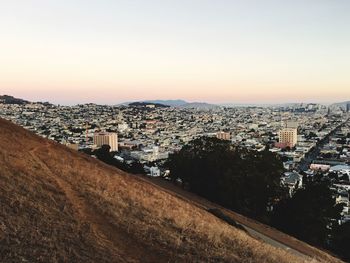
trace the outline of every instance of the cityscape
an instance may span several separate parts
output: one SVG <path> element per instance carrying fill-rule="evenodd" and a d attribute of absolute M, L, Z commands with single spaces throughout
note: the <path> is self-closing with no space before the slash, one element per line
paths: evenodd
<path fill-rule="evenodd" d="M 192 0 L 162 1 L 88 0 L 62 1 L 46 0 L 10 0 L 0 4 L 0 169 L 0 263 L 305 263 L 350 263 L 350 15 L 350 1 L 338 0 L 247 0 L 214 1 Z"/>
<path fill-rule="evenodd" d="M 291 196 L 294 191 L 303 186 L 303 175 L 311 176 L 320 172 L 325 174 L 336 173 L 338 177 L 334 180 L 332 185 L 337 201 L 344 204 L 341 221 L 342 223 L 350 221 L 349 205 L 350 175 L 350 121 L 350 103 L 329 105 L 305 103 L 281 106 L 269 106 L 229 107 L 219 106 L 207 108 L 184 108 L 154 103 L 132 103 L 124 105 L 114 106 L 91 104 L 84 104 L 73 106 L 61 106 L 48 103 L 35 103 L 7 104 L 4 99 L 0 106 L 0 117 L 10 120 L 41 136 L 65 145 L 78 151 L 89 151 L 96 158 L 91 152 L 105 145 L 109 146 L 114 158 L 122 163 L 131 164 L 136 161 L 142 164 L 145 174 L 155 177 L 166 177 L 168 171 L 163 169 L 163 164 L 170 154 L 178 151 L 190 141 L 200 137 L 213 137 L 228 141 L 233 145 L 256 151 L 268 150 L 281 156 L 285 170 L 280 182 L 288 186 Z"/>

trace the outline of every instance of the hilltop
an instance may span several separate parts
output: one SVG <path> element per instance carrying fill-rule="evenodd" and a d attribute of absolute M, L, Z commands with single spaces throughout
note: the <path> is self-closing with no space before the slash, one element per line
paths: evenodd
<path fill-rule="evenodd" d="M 143 102 L 152 103 L 156 103 L 165 105 L 173 107 L 177 107 L 185 105 L 188 103 L 187 101 L 179 99 L 175 100 L 148 100 Z"/>
<path fill-rule="evenodd" d="M 203 110 L 211 110 L 220 108 L 220 106 L 213 104 L 211 104 L 203 102 L 191 102 L 180 106 L 178 107 L 183 108 L 190 109 L 190 108 L 194 109 Z"/>
<path fill-rule="evenodd" d="M 219 105 L 211 104 L 204 102 L 189 102 L 182 100 L 145 100 L 147 101 L 130 102 L 126 102 L 118 105 L 129 106 L 137 106 L 154 105 L 160 107 L 171 107 L 187 109 L 208 110 L 212 109 L 216 109 L 220 107 Z"/>
<path fill-rule="evenodd" d="M 340 262 L 325 253 L 315 259 L 297 256 L 285 250 L 279 249 L 254 238 L 233 224 L 228 224 L 229 220 L 223 220 L 192 202 L 158 186 L 104 164 L 88 156 L 51 141 L 41 138 L 26 130 L 0 118 L 0 262 L 189 262 L 319 262 Z"/>
<path fill-rule="evenodd" d="M 170 107 L 170 106 L 159 103 L 147 102 L 133 102 L 128 105 L 128 106 L 135 107 L 143 108 L 147 107 L 152 106 L 156 108 L 165 108 Z"/>
<path fill-rule="evenodd" d="M 22 99 L 16 98 L 12 96 L 6 95 L 0 95 L 0 103 L 7 104 L 27 104 L 30 102 Z"/>

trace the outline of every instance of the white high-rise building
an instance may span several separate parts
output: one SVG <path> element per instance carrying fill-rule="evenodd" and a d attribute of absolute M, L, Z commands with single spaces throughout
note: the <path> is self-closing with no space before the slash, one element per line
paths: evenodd
<path fill-rule="evenodd" d="M 118 138 L 117 133 L 100 132 L 94 134 L 94 143 L 97 147 L 101 147 L 103 145 L 108 145 L 111 147 L 111 151 L 118 151 Z"/>

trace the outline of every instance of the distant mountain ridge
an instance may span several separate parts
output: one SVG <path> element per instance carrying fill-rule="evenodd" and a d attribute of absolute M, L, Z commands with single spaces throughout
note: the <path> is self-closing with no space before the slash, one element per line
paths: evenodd
<path fill-rule="evenodd" d="M 128 105 L 132 106 L 136 104 L 148 104 L 146 103 L 157 105 L 163 105 L 171 107 L 182 108 L 190 108 L 203 110 L 216 109 L 220 107 L 222 107 L 221 106 L 204 102 L 188 102 L 184 100 L 179 99 L 177 100 L 149 100 L 133 102 L 122 103 L 121 105 Z"/>
<path fill-rule="evenodd" d="M 129 104 L 129 106 L 138 107 L 143 107 L 154 106 L 156 108 L 166 108 L 171 106 L 163 104 L 162 103 L 150 102 L 133 102 Z"/>
<path fill-rule="evenodd" d="M 329 106 L 337 106 L 346 109 L 346 105 L 350 104 L 350 100 L 346 101 L 333 103 L 331 104 L 314 102 L 314 103 L 303 102 L 279 103 L 231 103 L 229 102 L 225 103 L 213 104 L 205 102 L 190 102 L 181 99 L 167 100 L 157 99 L 159 100 L 148 100 L 132 101 L 115 104 L 118 106 L 127 106 L 131 104 L 151 104 L 182 108 L 210 109 L 216 109 L 222 107 L 268 107 L 272 106 L 279 107 L 295 106 L 303 104 L 317 104 Z M 21 105 L 25 104 L 36 103 L 46 105 L 56 105 L 49 102 L 35 102 L 26 100 L 9 95 L 0 95 L 0 104 L 17 104 Z M 101 105 L 101 104 L 94 102 L 84 103 L 82 104 L 90 104 Z"/>
<path fill-rule="evenodd" d="M 178 107 L 183 108 L 190 108 L 204 110 L 217 109 L 221 107 L 221 106 L 215 104 L 211 104 L 203 102 L 191 102 L 186 104 Z"/>
<path fill-rule="evenodd" d="M 147 100 L 142 102 L 150 103 L 154 103 L 161 104 L 173 107 L 181 106 L 187 104 L 188 104 L 188 102 L 184 100 L 179 99 L 175 100 Z"/>

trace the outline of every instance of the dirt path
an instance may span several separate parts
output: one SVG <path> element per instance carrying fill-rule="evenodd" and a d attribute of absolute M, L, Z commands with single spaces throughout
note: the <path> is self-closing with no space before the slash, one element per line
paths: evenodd
<path fill-rule="evenodd" d="M 284 249 L 295 255 L 307 260 L 311 258 L 324 260 L 327 263 L 330 259 L 330 255 L 328 251 L 325 252 L 318 248 L 313 247 L 304 242 L 275 229 L 250 218 L 246 217 L 231 210 L 225 208 L 204 198 L 185 190 L 180 187 L 175 185 L 172 183 L 161 178 L 154 178 L 138 175 L 137 178 L 163 190 L 198 207 L 206 210 L 215 208 L 219 209 L 232 219 L 244 227 L 251 236 L 255 238 L 263 241 L 275 247 Z M 339 262 L 343 262 L 340 259 Z"/>
<path fill-rule="evenodd" d="M 189 192 L 184 190 L 179 187 L 174 185 L 171 183 L 159 178 L 151 178 L 140 175 L 137 177 L 143 181 L 156 187 L 161 189 L 166 192 L 194 205 L 205 210 L 216 208 L 224 212 L 235 221 L 244 227 L 247 232 L 253 237 L 263 241 L 275 247 L 287 250 L 291 253 L 302 258 L 307 259 L 318 257 L 322 258 L 322 256 L 311 248 L 309 249 L 308 244 L 301 244 L 300 241 L 274 230 L 279 235 L 273 234 L 270 228 L 227 209 Z"/>

